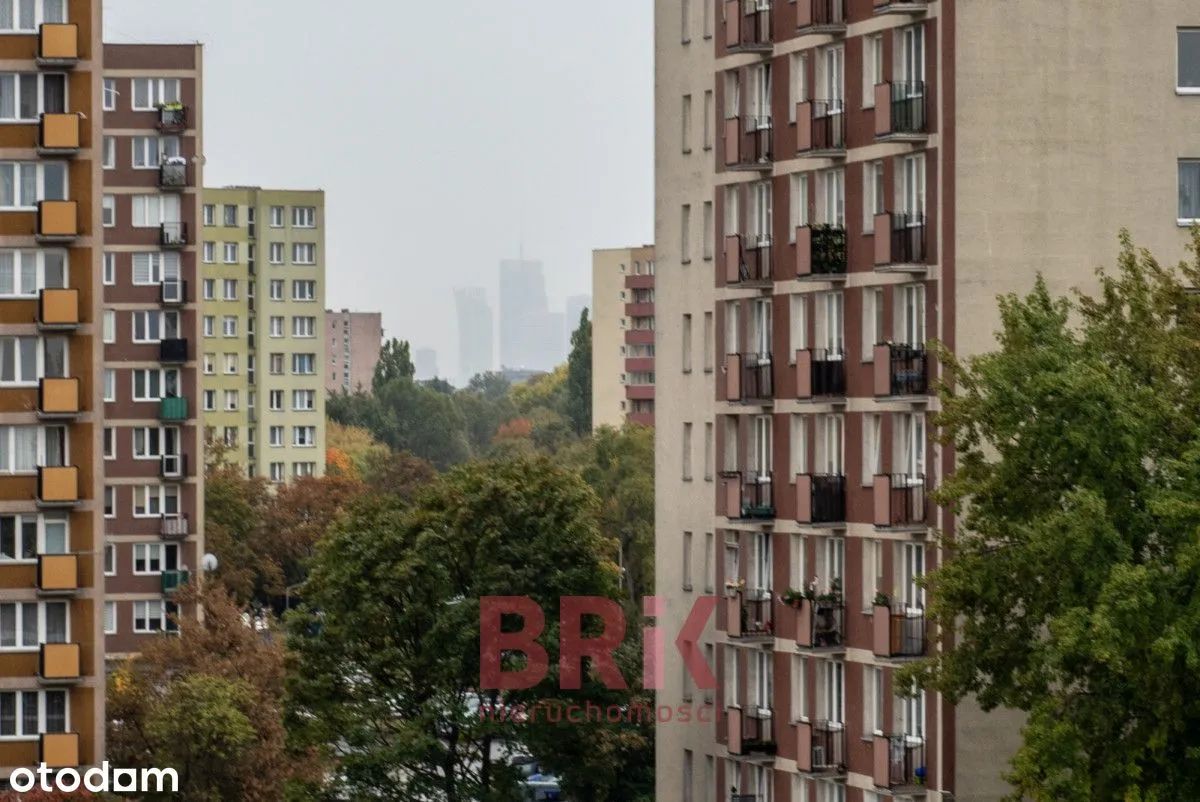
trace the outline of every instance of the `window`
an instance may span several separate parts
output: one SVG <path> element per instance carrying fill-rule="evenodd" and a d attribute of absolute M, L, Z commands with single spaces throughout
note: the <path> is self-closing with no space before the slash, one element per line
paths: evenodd
<path fill-rule="evenodd" d="M 238 318 L 235 316 L 223 316 L 223 336 L 227 338 L 232 338 L 237 336 L 238 332 Z"/>
<path fill-rule="evenodd" d="M 806 415 L 794 414 L 790 416 L 791 428 L 789 441 L 791 446 L 790 451 L 790 464 L 794 475 L 808 474 L 808 438 L 809 420 Z M 800 578 L 807 581 L 804 577 Z"/>
<path fill-rule="evenodd" d="M 809 205 L 808 178 L 807 174 L 797 173 L 790 177 L 790 218 L 789 234 L 790 242 L 795 244 L 797 229 L 809 226 L 808 209 Z"/>
<path fill-rule="evenodd" d="M 682 477 L 683 481 L 691 481 L 692 477 L 692 444 L 693 424 L 686 421 L 683 425 L 683 430 Z"/>
<path fill-rule="evenodd" d="M 833 476 L 842 476 L 844 463 L 844 429 L 843 416 L 839 414 L 824 414 L 816 417 L 815 473 Z"/>
<path fill-rule="evenodd" d="M 750 242 L 747 247 L 764 247 L 770 244 L 773 218 L 771 182 L 763 181 L 754 184 L 751 190 L 751 197 L 749 228 Z"/>
<path fill-rule="evenodd" d="M 116 458 L 116 443 L 115 430 L 111 427 L 104 427 L 103 432 L 103 458 L 106 460 L 111 460 Z"/>
<path fill-rule="evenodd" d="M 147 227 L 156 228 L 165 223 L 172 223 L 181 221 L 180 198 L 176 195 L 134 195 L 132 199 L 132 226 L 137 227 Z"/>
<path fill-rule="evenodd" d="M 31 162 L 0 162 L 0 208 L 33 210 L 40 200 L 65 200 L 67 196 L 66 163 L 50 162 L 39 163 Z"/>
<path fill-rule="evenodd" d="M 844 359 L 844 295 L 841 290 L 817 293 L 815 300 L 815 334 L 814 343 L 817 348 L 824 349 L 825 359 Z"/>
<path fill-rule="evenodd" d="M 174 485 L 147 485 L 133 487 L 133 517 L 156 517 L 179 514 L 179 488 Z M 134 573 L 145 573 L 138 566 L 137 550 L 139 545 L 145 547 L 169 545 L 175 544 L 135 544 Z M 151 571 L 172 570 L 176 567 L 172 565 L 165 568 L 152 568 Z"/>
<path fill-rule="evenodd" d="M 215 226 L 215 220 L 216 216 L 214 204 L 203 204 L 203 226 Z"/>
<path fill-rule="evenodd" d="M 68 522 L 66 517 L 41 516 L 34 514 L 0 515 L 0 562 L 34 562 L 39 554 L 64 554 L 69 552 Z"/>
<path fill-rule="evenodd" d="M 103 102 L 102 109 L 106 111 L 112 111 L 116 109 L 116 100 L 118 93 L 115 80 L 107 78 L 103 80 Z M 2 6 L 0 6 L 0 13 L 2 13 Z"/>
<path fill-rule="evenodd" d="M 692 369 L 692 314 L 684 314 L 682 326 L 682 369 L 684 373 L 690 373 Z"/>
<path fill-rule="evenodd" d="M 681 12 L 681 43 L 688 44 L 691 39 L 691 6 L 694 0 L 681 0 L 680 4 Z"/>
<path fill-rule="evenodd" d="M 316 282 L 313 280 L 294 280 L 292 286 L 293 290 L 292 295 L 292 301 L 314 301 L 316 293 Z"/>
<path fill-rule="evenodd" d="M 884 54 L 882 34 L 874 34 L 864 38 L 863 102 L 863 108 L 872 108 L 875 104 L 875 87 L 884 82 L 883 67 Z"/>
<path fill-rule="evenodd" d="M 215 411 L 216 407 L 216 390 L 203 390 L 203 407 L 204 411 Z"/>
<path fill-rule="evenodd" d="M 897 699 L 900 710 L 901 724 L 907 743 L 911 745 L 920 744 L 923 740 L 925 708 L 925 691 L 920 691 L 911 696 Z"/>
<path fill-rule="evenodd" d="M 904 219 L 903 225 L 913 226 L 923 224 L 925 212 L 925 158 L 923 154 L 902 157 L 898 162 L 898 171 L 896 191 L 896 207 Z"/>
<path fill-rule="evenodd" d="M 103 378 L 104 382 L 103 393 L 103 400 L 106 402 L 116 402 L 116 371 L 113 369 L 105 369 Z"/>
<path fill-rule="evenodd" d="M 296 206 L 292 208 L 292 226 L 296 228 L 315 228 L 316 224 L 316 212 L 315 207 Z"/>
<path fill-rule="evenodd" d="M 874 232 L 875 217 L 886 212 L 884 174 L 884 164 L 880 161 L 864 164 L 864 233 L 870 233 Z"/>
<path fill-rule="evenodd" d="M 104 517 L 113 519 L 116 515 L 116 498 L 117 492 L 115 487 L 106 485 L 104 489 Z M 108 553 L 106 550 L 106 573 L 108 573 Z M 105 547 L 114 549 L 116 547 Z M 115 574 L 115 567 L 113 571 Z"/>
<path fill-rule="evenodd" d="M 293 390 L 293 410 L 298 411 L 310 411 L 315 409 L 315 390 Z M 282 401 L 279 408 L 282 409 Z"/>
<path fill-rule="evenodd" d="M 179 371 L 175 369 L 132 369 L 133 401 L 157 401 L 164 397 L 177 397 L 179 388 Z"/>
<path fill-rule="evenodd" d="M 845 723 L 845 697 L 844 664 L 839 660 L 818 661 L 819 673 L 820 715 L 833 725 Z"/>
<path fill-rule="evenodd" d="M 808 570 L 808 547 L 807 538 L 803 535 L 796 534 L 791 536 L 791 552 L 789 556 L 789 568 L 791 587 L 806 588 L 810 585 L 812 579 Z"/>
<path fill-rule="evenodd" d="M 876 594 L 884 592 L 883 560 L 884 554 L 884 546 L 883 541 L 875 540 L 864 540 L 863 545 L 862 576 L 862 603 L 864 612 L 871 610 Z"/>
<path fill-rule="evenodd" d="M 924 27 L 918 24 L 895 30 L 895 38 L 894 71 L 895 75 L 894 90 L 899 92 L 901 97 L 914 98 L 923 96 L 925 75 L 924 52 Z"/>
<path fill-rule="evenodd" d="M 47 690 L 43 691 L 0 691 L 0 738 L 20 738 L 35 739 L 43 733 L 64 733 L 69 731 L 70 715 L 66 690 Z"/>
<path fill-rule="evenodd" d="M 203 337 L 215 337 L 215 316 L 208 315 L 203 317 Z"/>
<path fill-rule="evenodd" d="M 840 228 L 845 228 L 845 204 L 844 169 L 835 169 L 819 173 L 818 211 L 820 222 Z"/>
<path fill-rule="evenodd" d="M 41 113 L 66 113 L 66 76 L 59 73 L 0 73 L 0 121 L 11 122 L 19 121 L 34 122 L 39 119 Z"/>
<path fill-rule="evenodd" d="M 804 53 L 797 53 L 792 55 L 790 65 L 790 77 L 791 101 L 789 105 L 789 122 L 796 123 L 796 106 L 809 100 L 808 73 L 808 55 Z"/>
<path fill-rule="evenodd" d="M 1180 28 L 1177 32 L 1177 49 L 1178 64 L 1177 91 L 1184 94 L 1200 94 L 1200 28 Z"/>
<path fill-rule="evenodd" d="M 102 334 L 103 342 L 107 344 L 115 343 L 116 312 L 112 310 L 103 310 L 102 325 L 103 330 Z"/>
<path fill-rule="evenodd" d="M 171 619 L 178 614 L 177 608 L 174 604 L 160 600 L 133 601 L 134 621 L 134 632 L 138 634 L 168 631 L 177 631 L 177 623 Z"/>
<path fill-rule="evenodd" d="M 704 312 L 703 331 L 704 359 L 704 368 L 705 372 L 712 372 L 714 367 L 715 354 L 713 320 L 713 313 L 709 311 Z"/>
<path fill-rule="evenodd" d="M 691 208 L 689 204 L 684 204 L 681 209 L 681 233 L 680 248 L 681 262 L 685 264 L 690 263 L 690 214 Z"/>
<path fill-rule="evenodd" d="M 223 279 L 223 300 L 230 301 L 237 300 L 238 294 L 238 279 Z"/>
<path fill-rule="evenodd" d="M 166 158 L 180 157 L 181 153 L 181 145 L 180 138 L 176 136 L 133 136 L 132 141 L 132 166 L 136 169 L 157 169 Z"/>
<path fill-rule="evenodd" d="M 283 482 L 285 477 L 285 464 L 281 462 L 271 462 L 269 468 L 270 482 Z"/>
<path fill-rule="evenodd" d="M 283 390 L 270 390 L 268 399 L 269 409 L 272 411 L 283 411 Z"/>
<path fill-rule="evenodd" d="M 271 426 L 269 429 L 269 445 L 272 447 L 279 447 L 283 446 L 284 426 Z"/>
<path fill-rule="evenodd" d="M 309 338 L 315 336 L 315 317 L 309 317 L 297 316 L 292 318 L 292 337 Z"/>
<path fill-rule="evenodd" d="M 1178 221 L 1182 224 L 1189 224 L 1200 221 L 1200 160 L 1179 160 L 1178 165 L 1179 200 Z M 1199 87 L 1196 94 L 1200 94 Z"/>
<path fill-rule="evenodd" d="M 104 623 L 104 634 L 108 635 L 117 634 L 117 603 L 110 601 L 105 602 Z"/>
<path fill-rule="evenodd" d="M 223 261 L 227 264 L 234 264 L 238 262 L 238 243 L 224 243 L 223 250 Z"/>
<path fill-rule="evenodd" d="M 292 261 L 296 264 L 315 264 L 316 260 L 315 255 L 315 244 L 309 243 L 293 243 L 293 254 Z"/>
<path fill-rule="evenodd" d="M 271 280 L 269 287 L 269 296 L 271 301 L 282 301 L 284 298 L 284 280 Z"/>
<path fill-rule="evenodd" d="M 769 129 L 771 118 L 771 69 L 769 63 L 765 64 L 753 65 L 749 68 L 750 90 L 749 98 L 751 105 L 749 112 L 751 119 L 751 125 L 760 130 Z"/>
<path fill-rule="evenodd" d="M 180 333 L 179 313 L 175 311 L 142 311 L 132 313 L 132 341 L 136 343 L 157 343 L 164 339 L 176 339 Z"/>
<path fill-rule="evenodd" d="M 116 273 L 116 254 L 108 252 L 103 253 L 102 280 L 103 284 L 109 286 L 115 285 L 116 281 L 115 275 Z M 0 271 L 4 268 L 0 266 Z"/>
<path fill-rule="evenodd" d="M 863 417 L 863 467 L 861 480 L 864 487 L 873 485 L 874 477 L 882 473 L 882 419 L 880 414 L 865 413 Z"/>
<path fill-rule="evenodd" d="M 281 353 L 271 353 L 269 356 L 269 373 L 272 375 L 282 375 L 284 371 L 284 355 Z"/>
<path fill-rule="evenodd" d="M 102 198 L 102 227 L 115 227 L 115 197 L 111 195 L 104 195 Z"/>
<path fill-rule="evenodd" d="M 768 415 L 754 417 L 754 427 L 751 458 L 753 470 L 757 474 L 756 479 L 759 483 L 769 483 L 772 466 L 773 447 L 772 430 L 772 418 Z"/>
<path fill-rule="evenodd" d="M 215 375 L 215 354 L 211 353 L 205 353 L 202 357 L 202 370 L 205 375 Z"/>
<path fill-rule="evenodd" d="M 181 102 L 181 81 L 176 78 L 132 78 L 132 90 L 133 94 L 132 105 L 132 110 L 153 110 L 162 104 Z"/>
<path fill-rule="evenodd" d="M 269 225 L 273 228 L 281 228 L 284 224 L 284 206 L 272 206 L 269 210 Z"/>
<path fill-rule="evenodd" d="M 293 445 L 299 447 L 310 447 L 315 445 L 315 436 L 316 428 L 313 426 L 295 426 L 293 429 Z"/>
<path fill-rule="evenodd" d="M 884 324 L 884 297 L 882 288 L 863 288 L 863 310 L 862 323 L 863 327 L 862 346 L 862 360 L 867 361 L 872 361 L 874 357 L 874 346 L 885 341 Z"/>
<path fill-rule="evenodd" d="M 204 242 L 202 246 L 202 263 L 211 264 L 215 262 L 215 242 Z"/>
<path fill-rule="evenodd" d="M 807 671 L 808 663 L 805 657 L 801 655 L 792 655 L 790 676 L 791 682 L 791 706 L 790 721 L 797 721 L 806 720 L 808 716 L 807 703 L 808 692 Z"/>
<path fill-rule="evenodd" d="M 313 375 L 315 372 L 315 354 L 307 353 L 296 353 L 292 355 L 292 373 L 296 375 Z"/>
<path fill-rule="evenodd" d="M 702 251 L 704 260 L 710 260 L 713 258 L 714 246 L 714 233 L 713 229 L 714 221 L 713 205 L 711 201 L 706 201 L 703 206 L 702 213 Z"/>
<path fill-rule="evenodd" d="M 789 342 L 789 363 L 795 365 L 798 351 L 806 350 L 807 346 L 808 320 L 808 296 L 804 294 L 793 294 L 790 301 Z"/>
<path fill-rule="evenodd" d="M 691 153 L 692 121 L 692 98 L 690 94 L 682 96 L 682 108 L 681 112 L 682 124 L 682 151 L 685 155 Z M 689 4 L 685 2 L 685 8 Z"/>
<path fill-rule="evenodd" d="M 238 372 L 238 354 L 234 353 L 228 353 L 224 355 L 224 371 L 226 375 L 236 375 Z"/>
<path fill-rule="evenodd" d="M 215 300 L 215 279 L 203 279 L 202 284 L 202 300 L 209 301 Z"/>
<path fill-rule="evenodd" d="M 115 169 L 116 163 L 116 142 L 114 137 L 108 136 L 104 136 L 102 142 L 103 151 L 102 156 L 102 168 L 108 170 Z M 4 102 L 0 99 L 0 103 Z"/>
<path fill-rule="evenodd" d="M 235 204 L 227 204 L 223 206 L 223 225 L 226 227 L 237 227 L 238 223 L 238 206 Z"/>
<path fill-rule="evenodd" d="M 59 288 L 67 286 L 66 254 L 62 251 L 32 251 L 0 250 L 0 297 L 36 298 L 42 288 Z"/>
<path fill-rule="evenodd" d="M 157 285 L 167 280 L 178 280 L 180 276 L 180 258 L 178 253 L 134 253 L 132 259 L 132 284 L 137 285 Z"/>
<path fill-rule="evenodd" d="M 707 151 L 712 149 L 713 145 L 714 106 L 713 105 L 714 101 L 713 90 L 705 90 L 703 104 L 703 148 Z"/>
<path fill-rule="evenodd" d="M 896 293 L 895 338 L 898 343 L 912 347 L 924 348 L 925 344 L 925 318 L 924 287 L 921 283 L 901 286 Z"/>
<path fill-rule="evenodd" d="M 910 414 L 897 414 L 894 418 L 895 424 L 895 456 L 894 465 L 898 473 L 902 471 L 910 485 L 924 485 L 926 439 L 925 418 L 923 413 L 912 413 Z"/>
<path fill-rule="evenodd" d="M 152 543 L 135 543 L 133 547 L 133 573 L 137 575 L 156 574 L 166 570 L 178 570 L 178 546 L 174 544 Z"/>
<path fill-rule="evenodd" d="M 39 364 L 41 355 L 40 343 L 37 337 L 22 337 L 2 336 L 0 340 L 0 384 L 11 386 L 31 386 L 36 384 L 44 371 L 43 366 Z"/>
<path fill-rule="evenodd" d="M 239 394 L 237 390 L 224 390 L 224 407 L 225 411 L 237 411 L 239 404 Z"/>
<path fill-rule="evenodd" d="M 864 666 L 865 689 L 864 722 L 863 728 L 865 733 L 882 736 L 884 728 L 884 680 L 882 667 L 874 666 Z"/>
<path fill-rule="evenodd" d="M 284 260 L 284 244 L 280 242 L 273 242 L 269 244 L 269 253 L 268 255 L 270 264 L 283 264 Z"/>
<path fill-rule="evenodd" d="M 223 427 L 222 438 L 225 445 L 231 447 L 237 447 L 239 427 Z"/>

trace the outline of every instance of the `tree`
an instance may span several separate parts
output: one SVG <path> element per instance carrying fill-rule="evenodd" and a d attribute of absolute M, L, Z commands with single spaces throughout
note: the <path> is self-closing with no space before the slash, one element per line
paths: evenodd
<path fill-rule="evenodd" d="M 388 449 L 370 454 L 364 470 L 364 476 L 369 490 L 374 493 L 393 495 L 406 502 L 412 501 L 420 490 L 435 480 L 437 472 L 430 463 L 413 455 L 409 452 L 395 452 Z"/>
<path fill-rule="evenodd" d="M 430 389 L 445 395 L 452 395 L 456 392 L 454 386 L 447 380 L 438 377 L 434 377 L 420 382 L 424 386 Z"/>
<path fill-rule="evenodd" d="M 410 451 L 417 456 L 427 460 L 441 471 L 468 459 L 471 455 L 466 436 L 466 421 L 451 397 L 408 380 L 397 380 L 383 386 L 376 392 L 387 420 L 388 430 L 381 440 L 394 449 Z"/>
<path fill-rule="evenodd" d="M 1004 706 L 1028 713 L 1021 747 L 1012 762 L 1013 799 L 1110 802 L 1191 799 L 1200 783 L 1200 755 L 1195 746 L 1200 728 L 1200 598 L 1196 577 L 1200 575 L 1200 441 L 1194 415 L 1200 404 L 1200 301 L 1188 288 L 1200 286 L 1200 228 L 1192 234 L 1194 261 L 1164 270 L 1148 253 L 1136 251 L 1125 231 L 1117 272 L 1098 271 L 1099 294 L 1054 298 L 1040 277 L 1029 296 L 1001 298 L 998 351 L 958 361 L 943 349 L 939 356 L 951 380 L 940 389 L 942 441 L 954 447 L 960 465 L 936 497 L 962 516 L 952 539 L 943 541 L 953 555 L 929 576 L 931 618 L 945 631 L 957 632 L 926 664 L 900 674 L 943 692 L 952 703 L 973 694 L 986 711 Z"/>
<path fill-rule="evenodd" d="M 588 316 L 588 310 L 584 309 L 581 314 L 579 325 L 571 337 L 572 346 L 568 362 L 565 408 L 567 417 L 575 434 L 581 436 L 586 434 L 591 430 L 592 422 L 592 326 Z"/>
<path fill-rule="evenodd" d="M 472 376 L 467 389 L 479 393 L 487 400 L 496 401 L 508 395 L 512 386 L 508 379 L 500 372 L 490 371 Z"/>
<path fill-rule="evenodd" d="M 538 375 L 526 382 L 513 387 L 510 396 L 518 413 L 528 416 L 534 409 L 541 407 L 560 414 L 565 411 L 567 364 L 562 364 L 549 373 Z"/>
<path fill-rule="evenodd" d="M 181 795 L 164 794 L 147 797 L 205 802 L 232 799 L 267 802 L 285 799 L 287 787 L 322 776 L 315 752 L 287 750 L 283 722 L 284 653 L 282 641 L 267 637 L 244 623 L 243 612 L 219 586 L 209 586 L 203 592 L 189 585 L 180 591 L 182 603 L 203 605 L 204 621 L 188 616 L 179 618 L 180 636 L 164 635 L 148 641 L 140 657 L 131 660 L 110 676 L 107 706 L 109 723 L 107 759 L 120 768 L 174 767 L 179 775 Z"/>
<path fill-rule="evenodd" d="M 443 475 L 412 507 L 390 497 L 364 497 L 320 545 L 304 598 L 321 613 L 296 614 L 289 621 L 289 639 L 296 661 L 291 677 L 293 731 L 299 744 L 319 746 L 337 758 L 337 789 L 354 799 L 438 799 L 447 802 L 510 802 L 518 799 L 515 773 L 492 758 L 493 745 L 521 738 L 515 721 L 466 713 L 472 697 L 495 705 L 499 693 L 480 689 L 480 596 L 525 594 L 549 612 L 558 610 L 560 596 L 614 594 L 613 576 L 604 567 L 596 521 L 597 498 L 578 476 L 539 457 L 468 464 Z M 558 653 L 553 627 L 542 637 L 552 656 Z"/>
<path fill-rule="evenodd" d="M 262 602 L 269 596 L 267 588 L 279 580 L 277 573 L 264 563 L 257 535 L 270 501 L 269 485 L 261 478 L 248 478 L 241 467 L 226 463 L 219 449 L 210 452 L 205 481 L 205 524 L 207 549 L 219 557 L 219 567 L 214 578 L 222 584 L 240 604 L 256 599 Z"/>
<path fill-rule="evenodd" d="M 502 424 L 516 417 L 516 409 L 508 395 L 510 384 L 499 374 L 482 374 L 474 378 L 470 387 L 456 392 L 454 396 L 455 404 L 463 415 L 466 425 L 466 433 L 472 455 L 478 458 L 488 455 L 494 437 Z M 497 381 L 493 382 L 485 377 L 494 377 Z"/>
<path fill-rule="evenodd" d="M 407 341 L 401 341 L 392 338 L 382 346 L 373 377 L 372 388 L 377 394 L 381 387 L 399 379 L 406 379 L 411 380 L 415 374 L 415 366 L 411 359 L 410 346 Z"/>
<path fill-rule="evenodd" d="M 373 454 L 388 452 L 388 448 L 375 439 L 370 430 L 362 426 L 345 425 L 334 420 L 328 420 L 326 426 L 326 438 L 327 448 L 336 450 L 349 458 L 352 468 L 347 473 L 361 478 L 365 476 L 367 465 Z"/>

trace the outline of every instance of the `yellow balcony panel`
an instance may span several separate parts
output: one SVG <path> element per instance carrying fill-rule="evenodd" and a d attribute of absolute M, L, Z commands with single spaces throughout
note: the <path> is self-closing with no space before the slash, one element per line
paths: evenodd
<path fill-rule="evenodd" d="M 40 26 L 39 35 L 38 63 L 42 64 L 58 66 L 70 65 L 79 60 L 79 40 L 78 25 L 66 23 L 45 23 Z"/>
<path fill-rule="evenodd" d="M 71 113 L 44 113 L 41 117 L 38 148 L 41 155 L 72 154 L 78 151 L 81 146 L 81 120 L 79 115 Z"/>
<path fill-rule="evenodd" d="M 47 733 L 41 735 L 40 748 L 40 762 L 51 768 L 73 768 L 79 766 L 80 752 L 80 741 L 78 733 Z"/>
<path fill-rule="evenodd" d="M 68 329 L 77 327 L 80 323 L 80 315 L 79 290 L 74 288 L 41 289 L 39 299 L 39 311 L 38 324 L 44 328 L 59 328 Z"/>
<path fill-rule="evenodd" d="M 79 583 L 78 556 L 74 554 L 56 554 L 52 555 L 40 555 L 38 559 L 38 590 L 47 593 L 71 593 L 79 590 Z"/>
<path fill-rule="evenodd" d="M 78 213 L 78 205 L 77 201 L 61 200 L 48 200 L 38 202 L 38 211 L 36 237 L 43 241 L 70 241 L 79 236 Z"/>
<path fill-rule="evenodd" d="M 44 378 L 40 380 L 38 413 L 43 417 L 68 417 L 76 415 L 80 412 L 80 380 L 76 378 Z"/>
<path fill-rule="evenodd" d="M 61 643 L 57 644 L 42 644 L 41 649 L 39 675 L 44 682 L 73 682 L 81 679 L 81 649 L 79 643 Z"/>
<path fill-rule="evenodd" d="M 38 489 L 37 500 L 40 505 L 65 505 L 77 503 L 79 499 L 78 467 L 74 466 L 38 467 Z"/>

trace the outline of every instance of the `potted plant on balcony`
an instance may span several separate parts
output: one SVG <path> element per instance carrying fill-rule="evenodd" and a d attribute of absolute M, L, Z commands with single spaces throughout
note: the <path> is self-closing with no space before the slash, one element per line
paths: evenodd
<path fill-rule="evenodd" d="M 780 598 L 781 602 L 785 605 L 797 610 L 801 605 L 802 600 L 809 598 L 806 591 L 793 588 L 789 588 Z"/>
<path fill-rule="evenodd" d="M 741 593 L 745 588 L 745 579 L 732 579 L 726 581 L 725 586 L 726 594 L 729 598 L 735 596 Z"/>
<path fill-rule="evenodd" d="M 873 599 L 873 606 L 878 607 L 882 606 L 890 609 L 891 601 L 889 595 L 883 592 L 878 590 L 877 591 Z"/>

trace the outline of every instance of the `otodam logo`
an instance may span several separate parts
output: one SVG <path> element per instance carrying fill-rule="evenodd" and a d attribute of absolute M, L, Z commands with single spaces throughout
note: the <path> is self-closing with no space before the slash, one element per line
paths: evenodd
<path fill-rule="evenodd" d="M 545 631 L 546 617 L 538 603 L 526 596 L 489 596 L 480 598 L 480 688 L 488 690 L 522 690 L 534 687 L 546 677 L 549 669 L 549 657 L 545 648 L 535 640 Z M 564 690 L 577 690 L 582 688 L 582 659 L 588 657 L 607 689 L 626 690 L 628 686 L 616 663 L 614 652 L 626 637 L 627 625 L 623 609 L 612 599 L 590 596 L 571 596 L 560 598 L 559 623 L 559 687 Z M 703 631 L 717 604 L 716 596 L 699 596 L 673 642 L 698 690 L 717 690 L 717 681 L 698 644 Z M 657 626 L 644 626 L 643 631 L 643 688 L 657 691 L 664 686 L 665 660 L 664 632 Z M 660 617 L 665 609 L 665 597 L 651 596 L 643 599 L 643 614 L 647 617 Z M 603 633 L 586 639 L 582 632 L 583 616 L 596 616 L 604 622 Z M 513 651 L 526 656 L 526 665 L 519 670 L 503 670 L 502 656 Z M 501 624 L 504 615 L 519 616 L 522 620 L 522 630 L 504 633 Z"/>

